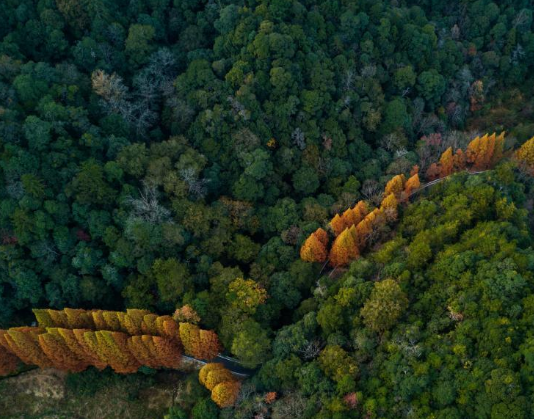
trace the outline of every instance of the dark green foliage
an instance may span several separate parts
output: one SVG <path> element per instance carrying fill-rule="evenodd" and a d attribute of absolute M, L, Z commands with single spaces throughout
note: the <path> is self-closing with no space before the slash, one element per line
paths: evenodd
<path fill-rule="evenodd" d="M 261 414 L 277 417 L 336 418 L 414 417 L 463 418 L 529 417 L 531 409 L 531 306 L 533 258 L 530 248 L 532 223 L 522 208 L 531 205 L 531 181 L 508 162 L 482 177 L 460 178 L 433 188 L 428 196 L 401 211 L 398 230 L 388 230 L 345 272 L 298 261 L 298 250 L 306 236 L 361 198 L 378 203 L 385 181 L 419 163 L 422 175 L 448 145 L 464 145 L 470 136 L 453 130 L 511 130 L 520 143 L 532 136 L 534 45 L 532 5 L 525 0 L 493 2 L 326 0 L 307 1 L 93 0 L 8 1 L 0 9 L 0 327 L 25 324 L 31 307 L 145 308 L 167 313 L 187 303 L 199 313 L 203 325 L 217 331 L 227 350 L 249 367 L 258 367 L 258 390 L 282 392 L 268 408 L 253 395 L 227 417 L 243 418 Z M 253 310 L 243 310 L 227 295 L 229 285 L 238 278 L 251 279 L 269 298 Z M 216 412 L 200 389 L 183 408 L 200 418 Z M 317 361 L 327 347 L 325 359 L 355 361 L 359 374 L 343 374 Z M 374 290 L 388 277 L 397 284 L 385 294 Z M 391 308 L 398 299 L 403 301 L 399 310 Z"/>

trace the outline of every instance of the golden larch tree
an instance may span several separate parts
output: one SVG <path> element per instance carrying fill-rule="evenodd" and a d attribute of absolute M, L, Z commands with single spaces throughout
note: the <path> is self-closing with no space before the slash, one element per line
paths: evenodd
<path fill-rule="evenodd" d="M 224 408 L 232 406 L 236 403 L 239 393 L 241 385 L 240 381 L 227 381 L 229 382 L 224 382 L 217 385 L 213 388 L 211 398 L 220 408 Z"/>
<path fill-rule="evenodd" d="M 106 357 L 99 345 L 96 336 L 96 332 L 91 330 L 81 329 L 75 329 L 72 331 L 74 335 L 80 346 L 84 351 L 87 357 L 87 358 L 91 360 L 91 364 L 101 370 L 105 368 L 109 365 L 107 361 Z"/>
<path fill-rule="evenodd" d="M 49 313 L 49 310 L 45 309 L 31 309 L 34 314 L 36 318 L 38 325 L 45 328 L 48 327 L 54 327 L 56 326 Z"/>
<path fill-rule="evenodd" d="M 516 151 L 515 156 L 516 160 L 529 171 L 534 174 L 534 137 L 533 137 L 527 141 Z"/>
<path fill-rule="evenodd" d="M 453 154 L 452 147 L 449 147 L 443 152 L 439 161 L 440 176 L 441 178 L 446 177 L 452 174 L 454 165 Z"/>
<path fill-rule="evenodd" d="M 156 322 L 157 316 L 156 315 L 151 313 L 152 314 L 148 314 L 143 317 L 142 328 L 144 334 L 153 335 L 157 335 L 158 333 Z"/>
<path fill-rule="evenodd" d="M 94 325 L 95 325 L 95 330 L 106 330 L 107 328 L 107 323 L 103 315 L 103 310 L 95 310 L 91 312 L 91 313 Z"/>
<path fill-rule="evenodd" d="M 0 345 L 0 376 L 4 376 L 16 371 L 17 367 L 19 363 L 19 358 L 10 351 L 4 347 Z"/>
<path fill-rule="evenodd" d="M 81 359 L 73 352 L 69 348 L 59 333 L 52 328 L 48 332 L 38 335 L 39 344 L 43 351 L 53 364 L 55 368 L 66 371 L 75 372 L 80 372 L 84 370 L 88 367 L 88 364 Z"/>
<path fill-rule="evenodd" d="M 71 329 L 90 329 L 94 328 L 94 323 L 93 323 L 91 314 L 85 310 L 79 309 L 65 308 L 64 311 L 67 318 L 68 328 Z"/>
<path fill-rule="evenodd" d="M 458 149 L 454 155 L 453 158 L 453 171 L 455 172 L 459 172 L 465 170 L 466 166 L 466 156 L 462 149 Z"/>
<path fill-rule="evenodd" d="M 180 366 L 182 358 L 182 354 L 180 345 L 176 341 L 161 337 L 157 336 L 153 336 L 151 340 L 152 340 L 153 344 L 153 352 L 158 362 L 159 367 L 170 368 L 177 368 Z"/>
<path fill-rule="evenodd" d="M 400 198 L 401 194 L 404 189 L 405 177 L 402 173 L 401 175 L 397 175 L 392 178 L 386 185 L 384 195 L 386 196 L 393 193 L 397 198 Z"/>
<path fill-rule="evenodd" d="M 114 311 L 103 311 L 102 313 L 102 317 L 103 317 L 106 324 L 105 330 L 114 331 L 121 331 L 121 324 L 119 320 L 118 313 Z"/>
<path fill-rule="evenodd" d="M 209 390 L 212 391 L 215 386 L 221 383 L 235 380 L 233 375 L 229 370 L 225 368 L 226 369 L 218 369 L 210 371 L 207 375 L 204 386 Z"/>
<path fill-rule="evenodd" d="M 209 363 L 205 365 L 199 370 L 199 382 L 203 385 L 205 386 L 207 375 L 212 371 L 220 369 L 225 369 L 224 365 L 221 363 Z"/>
<path fill-rule="evenodd" d="M 84 341 L 83 334 L 90 331 L 89 329 L 79 329 L 69 330 L 71 329 L 58 328 L 57 331 L 62 337 L 65 343 L 74 354 L 75 354 L 86 363 L 93 366 L 98 369 L 102 370 L 107 366 L 96 354 L 92 352 Z"/>
<path fill-rule="evenodd" d="M 344 219 L 338 214 L 336 214 L 330 223 L 330 226 L 333 232 L 336 237 L 346 228 Z"/>
<path fill-rule="evenodd" d="M 128 335 L 118 332 L 102 330 L 95 332 L 97 342 L 99 346 L 98 352 L 103 353 L 103 359 L 116 373 L 134 373 L 141 366 L 128 349 Z"/>
<path fill-rule="evenodd" d="M 200 335 L 200 330 L 198 326 L 187 323 L 180 323 L 179 328 L 180 338 L 184 349 L 184 353 L 189 356 L 196 357 L 196 355 L 199 351 Z"/>
<path fill-rule="evenodd" d="M 420 182 L 419 175 L 420 174 L 416 173 L 413 175 L 406 181 L 404 194 L 407 200 L 409 198 L 412 193 L 419 189 L 421 185 Z"/>
<path fill-rule="evenodd" d="M 476 165 L 476 162 L 480 152 L 481 137 L 477 136 L 468 144 L 465 155 L 466 155 L 466 160 L 467 164 L 474 166 Z"/>
<path fill-rule="evenodd" d="M 176 340 L 180 340 L 179 333 L 179 326 L 177 322 L 170 316 L 159 316 L 156 320 L 156 328 L 158 332 L 158 336 L 165 337 L 169 339 Z"/>
<path fill-rule="evenodd" d="M 144 335 L 140 336 L 138 335 L 129 337 L 127 342 L 128 348 L 130 352 L 137 360 L 141 365 L 147 366 L 151 368 L 158 368 L 160 365 L 159 359 L 155 358 L 155 349 L 150 350 L 153 348 L 152 336 Z M 150 342 L 145 342 L 145 339 L 149 341 Z"/>
<path fill-rule="evenodd" d="M 391 222 L 396 220 L 398 216 L 398 210 L 397 212 L 398 205 L 398 201 L 393 193 L 383 199 L 381 205 L 381 209 L 383 209 L 385 216 L 387 221 Z"/>
<path fill-rule="evenodd" d="M 493 167 L 503 158 L 504 154 L 505 132 L 503 131 L 500 135 L 496 137 L 494 147 L 493 154 L 491 158 L 490 165 L 490 167 Z"/>
<path fill-rule="evenodd" d="M 199 350 L 197 358 L 205 360 L 210 360 L 216 357 L 222 350 L 222 346 L 217 335 L 214 331 L 206 330 L 200 330 L 199 333 L 200 341 Z"/>
<path fill-rule="evenodd" d="M 310 262 L 323 262 L 326 260 L 327 254 L 326 246 L 322 242 L 315 233 L 312 233 L 306 240 L 303 244 L 300 250 L 300 256 L 303 261 Z"/>
<path fill-rule="evenodd" d="M 33 365 L 43 368 L 52 367 L 53 364 L 41 348 L 38 341 L 38 335 L 44 333 L 44 330 L 40 328 L 22 327 L 18 328 L 12 328 L 8 330 L 4 337 L 7 342 L 10 351 L 12 352 L 26 364 Z"/>
<path fill-rule="evenodd" d="M 352 227 L 345 229 L 335 240 L 332 246 L 329 257 L 330 261 L 330 265 L 334 267 L 346 265 L 357 258 L 359 254 L 356 237 L 356 229 L 353 225 Z"/>
<path fill-rule="evenodd" d="M 324 229 L 320 228 L 318 228 L 313 234 L 318 238 L 325 247 L 328 245 L 329 239 L 328 234 Z"/>
<path fill-rule="evenodd" d="M 52 328 L 53 327 L 56 327 L 69 328 L 68 318 L 65 312 L 61 310 L 56 310 L 48 309 L 48 314 L 52 320 L 53 324 Z"/>
<path fill-rule="evenodd" d="M 142 335 L 143 333 L 142 327 L 143 319 L 145 315 L 150 313 L 144 310 L 128 309 L 125 316 L 122 320 L 124 324 L 123 323 L 123 328 L 131 335 Z"/>

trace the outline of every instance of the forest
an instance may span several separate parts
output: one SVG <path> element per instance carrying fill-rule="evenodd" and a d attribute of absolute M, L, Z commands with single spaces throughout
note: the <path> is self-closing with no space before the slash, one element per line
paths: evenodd
<path fill-rule="evenodd" d="M 105 387 L 117 400 L 127 393 L 123 411 L 113 411 L 113 399 L 99 403 L 110 407 L 94 418 L 237 419 L 384 419 L 392 418 L 466 419 L 534 419 L 534 338 L 531 325 L 534 318 L 534 8 L 529 0 L 417 0 L 3 0 L 0 10 L 0 376 L 0 411 L 8 418 L 49 418 L 48 413 L 10 406 L 8 384 L 39 367 L 68 371 L 65 378 L 72 400 L 97 400 Z M 152 410 L 140 406 L 140 395 L 173 374 L 187 356 L 208 363 L 198 370 L 180 372 L 172 405 Z M 237 361 L 248 376 L 237 377 L 220 362 L 219 354 Z M 59 418 L 79 416 L 52 406 Z"/>

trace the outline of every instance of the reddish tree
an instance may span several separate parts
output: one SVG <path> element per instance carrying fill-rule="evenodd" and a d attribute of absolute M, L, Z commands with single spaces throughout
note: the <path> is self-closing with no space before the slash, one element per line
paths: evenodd
<path fill-rule="evenodd" d="M 439 178 L 440 174 L 441 171 L 439 167 L 436 163 L 432 163 L 429 167 L 426 172 L 426 178 L 430 181 L 434 180 Z"/>
<path fill-rule="evenodd" d="M 173 315 L 173 319 L 177 322 L 183 322 L 195 324 L 199 323 L 201 319 L 197 312 L 188 304 L 180 308 L 175 311 Z"/>

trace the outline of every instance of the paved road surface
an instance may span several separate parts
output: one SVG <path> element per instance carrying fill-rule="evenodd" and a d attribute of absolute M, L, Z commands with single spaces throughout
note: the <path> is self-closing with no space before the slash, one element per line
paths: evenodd
<path fill-rule="evenodd" d="M 240 364 L 238 360 L 219 354 L 218 356 L 209 362 L 212 363 L 221 363 L 229 370 L 235 375 L 241 377 L 248 377 L 255 371 L 244 367 Z M 183 356 L 184 358 L 193 361 L 197 362 L 201 364 L 207 364 L 208 362 L 184 355 Z"/>

